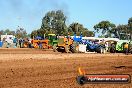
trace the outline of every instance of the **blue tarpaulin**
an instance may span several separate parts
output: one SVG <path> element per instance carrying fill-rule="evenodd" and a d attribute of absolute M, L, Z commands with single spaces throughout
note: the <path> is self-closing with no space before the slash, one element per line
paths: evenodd
<path fill-rule="evenodd" d="M 4 46 L 3 45 L 3 42 L 1 40 L 0 42 L 0 47 Z"/>

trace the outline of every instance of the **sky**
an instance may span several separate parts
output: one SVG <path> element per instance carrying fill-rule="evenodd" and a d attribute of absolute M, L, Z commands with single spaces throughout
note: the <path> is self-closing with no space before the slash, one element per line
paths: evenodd
<path fill-rule="evenodd" d="M 41 27 L 42 19 L 48 11 L 57 10 L 62 10 L 65 14 L 67 17 L 67 26 L 72 23 L 75 22 L 77 22 L 84 25 L 84 27 L 89 28 L 87 29 L 94 31 L 93 26 L 103 20 L 107 20 L 117 25 L 122 24 L 127 24 L 129 18 L 132 17 L 132 0 L 0 0 L 0 30 L 10 29 L 11 30 L 16 30 L 18 27 L 19 26 L 25 29 L 26 29 L 27 33 L 31 33 L 32 31 L 40 28 Z"/>

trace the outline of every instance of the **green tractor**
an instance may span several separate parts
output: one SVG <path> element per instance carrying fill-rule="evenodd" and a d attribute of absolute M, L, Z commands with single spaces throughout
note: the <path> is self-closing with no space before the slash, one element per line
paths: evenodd
<path fill-rule="evenodd" d="M 132 55 L 132 40 L 129 45 L 129 53 L 131 53 Z"/>
<path fill-rule="evenodd" d="M 131 39 L 126 38 L 128 39 L 124 40 L 126 39 L 123 40 L 115 41 L 112 43 L 111 42 L 110 51 L 112 53 L 119 52 L 123 52 L 124 53 L 125 52 L 124 47 L 124 46 L 127 42 L 129 46 L 128 51 L 129 49 L 129 53 L 132 53 L 132 43 Z"/>
<path fill-rule="evenodd" d="M 124 47 L 125 43 L 126 43 L 130 44 L 130 41 L 126 40 L 120 40 L 111 44 L 110 52 L 112 53 L 119 52 L 124 52 Z"/>
<path fill-rule="evenodd" d="M 58 44 L 58 40 L 57 35 L 53 34 L 48 34 L 49 44 L 53 49 L 55 45 L 56 46 Z"/>

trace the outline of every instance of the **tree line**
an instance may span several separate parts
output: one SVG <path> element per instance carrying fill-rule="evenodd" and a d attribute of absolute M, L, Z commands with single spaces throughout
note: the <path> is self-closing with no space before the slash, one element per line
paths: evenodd
<path fill-rule="evenodd" d="M 0 35 L 7 35 L 5 34 L 9 35 L 13 35 L 18 38 L 21 38 L 30 37 L 29 33 L 28 35 L 25 29 L 23 28 L 19 28 L 14 31 L 9 30 L 11 29 L 1 30 L 0 31 Z"/>
<path fill-rule="evenodd" d="M 125 37 L 124 35 L 128 34 L 128 35 L 132 35 L 132 17 L 128 19 L 128 23 L 127 24 L 117 25 L 117 26 L 113 23 L 109 21 L 105 20 L 98 23 L 99 24 L 94 25 L 94 31 L 91 31 L 83 26 L 84 25 L 77 22 L 74 22 L 68 26 L 66 24 L 67 18 L 63 12 L 64 11 L 59 10 L 57 11 L 50 11 L 46 13 L 42 20 L 42 22 L 41 27 L 37 30 L 32 31 L 31 36 L 32 38 L 37 36 L 43 36 L 45 34 L 54 33 L 60 35 L 67 35 L 69 33 L 71 35 L 73 35 L 75 33 L 79 36 L 81 32 L 83 36 L 91 37 L 95 36 L 95 33 L 99 33 L 102 34 L 98 37 L 114 37 L 118 38 L 123 39 L 123 37 Z M 121 34 L 125 34 L 123 35 Z"/>
<path fill-rule="evenodd" d="M 42 20 L 42 24 L 40 28 L 40 29 L 32 31 L 31 35 L 32 39 L 34 35 L 34 37 L 39 36 L 43 36 L 45 33 L 46 35 L 50 33 L 54 33 L 58 35 L 69 35 L 67 34 L 73 35 L 75 33 L 78 35 L 80 35 L 81 32 L 83 36 L 94 36 L 94 32 L 91 31 L 86 28 L 81 24 L 77 22 L 74 22 L 68 26 L 66 24 L 67 18 L 64 13 L 60 10 L 56 11 L 50 11 L 46 13 Z"/>
<path fill-rule="evenodd" d="M 126 39 L 130 37 L 132 38 L 132 17 L 128 19 L 128 23 L 126 24 L 121 24 L 117 25 L 117 26 L 109 21 L 102 21 L 95 25 L 94 28 L 96 32 L 101 32 L 102 35 L 99 37 L 113 37 L 121 39 Z"/>

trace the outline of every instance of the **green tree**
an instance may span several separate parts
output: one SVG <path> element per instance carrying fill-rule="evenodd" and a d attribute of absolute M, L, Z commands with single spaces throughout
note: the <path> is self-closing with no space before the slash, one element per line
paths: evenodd
<path fill-rule="evenodd" d="M 128 30 L 131 36 L 130 35 L 132 41 L 132 16 L 130 19 L 129 17 L 128 24 Z"/>
<path fill-rule="evenodd" d="M 113 36 L 120 39 L 124 39 L 122 40 L 127 39 L 127 36 L 129 32 L 128 29 L 128 25 L 118 25 L 117 27 L 113 28 L 111 33 L 115 35 Z"/>
<path fill-rule="evenodd" d="M 118 25 L 117 27 L 113 28 L 111 33 L 113 33 L 115 35 L 113 36 L 121 39 L 129 39 L 131 37 L 132 39 L 132 16 L 130 19 L 129 17 L 128 24 L 122 25 Z"/>
<path fill-rule="evenodd" d="M 82 24 L 77 23 L 73 23 L 69 25 L 68 32 L 72 32 L 77 34 L 77 35 L 81 33 L 83 30 L 84 29 Z"/>
<path fill-rule="evenodd" d="M 7 29 L 4 31 L 4 35 L 5 34 L 9 35 L 10 34 L 10 30 L 8 29 Z"/>
<path fill-rule="evenodd" d="M 9 35 L 15 35 L 15 31 L 11 31 L 10 30 Z"/>
<path fill-rule="evenodd" d="M 44 35 L 46 32 L 46 30 L 38 29 L 37 31 L 37 35 L 43 37 L 44 37 Z"/>
<path fill-rule="evenodd" d="M 18 38 L 23 38 L 27 37 L 27 33 L 25 29 L 24 28 L 20 28 L 16 30 L 16 35 L 14 35 Z"/>
<path fill-rule="evenodd" d="M 0 35 L 3 35 L 4 34 L 4 30 L 0 30 Z"/>
<path fill-rule="evenodd" d="M 37 35 L 38 37 L 37 30 L 35 30 L 31 32 L 31 38 L 35 38 Z"/>
<path fill-rule="evenodd" d="M 61 34 L 65 34 L 67 31 L 67 27 L 65 23 L 66 21 L 66 17 L 62 11 L 60 10 L 56 11 L 51 11 L 47 13 L 46 14 L 43 18 L 42 20 L 42 24 L 40 29 L 44 31 L 46 33 L 55 33 L 61 35 Z"/>
<path fill-rule="evenodd" d="M 128 24 L 128 25 L 132 31 L 132 16 L 130 19 L 129 17 Z"/>
<path fill-rule="evenodd" d="M 116 27 L 115 24 L 112 23 L 108 21 L 102 21 L 100 22 L 94 26 L 94 28 L 96 32 L 100 32 L 101 30 L 102 34 L 102 35 L 106 36 L 111 37 L 111 32 L 114 27 Z"/>
<path fill-rule="evenodd" d="M 5 29 L 7 30 L 2 30 L 1 29 L 0 34 L 5 35 L 5 34 L 10 35 L 15 35 L 15 31 L 11 31 L 10 29 Z"/>
<path fill-rule="evenodd" d="M 82 32 L 83 36 L 90 37 L 96 36 L 95 35 L 93 31 L 88 31 L 90 30 L 86 29 Z"/>
<path fill-rule="evenodd" d="M 81 32 L 83 36 L 89 36 L 87 37 L 92 36 L 94 36 L 94 34 L 91 30 L 90 32 L 87 28 L 84 28 L 82 24 L 77 23 L 74 23 L 70 24 L 68 28 L 68 32 L 72 35 L 75 33 L 79 36 Z"/>

